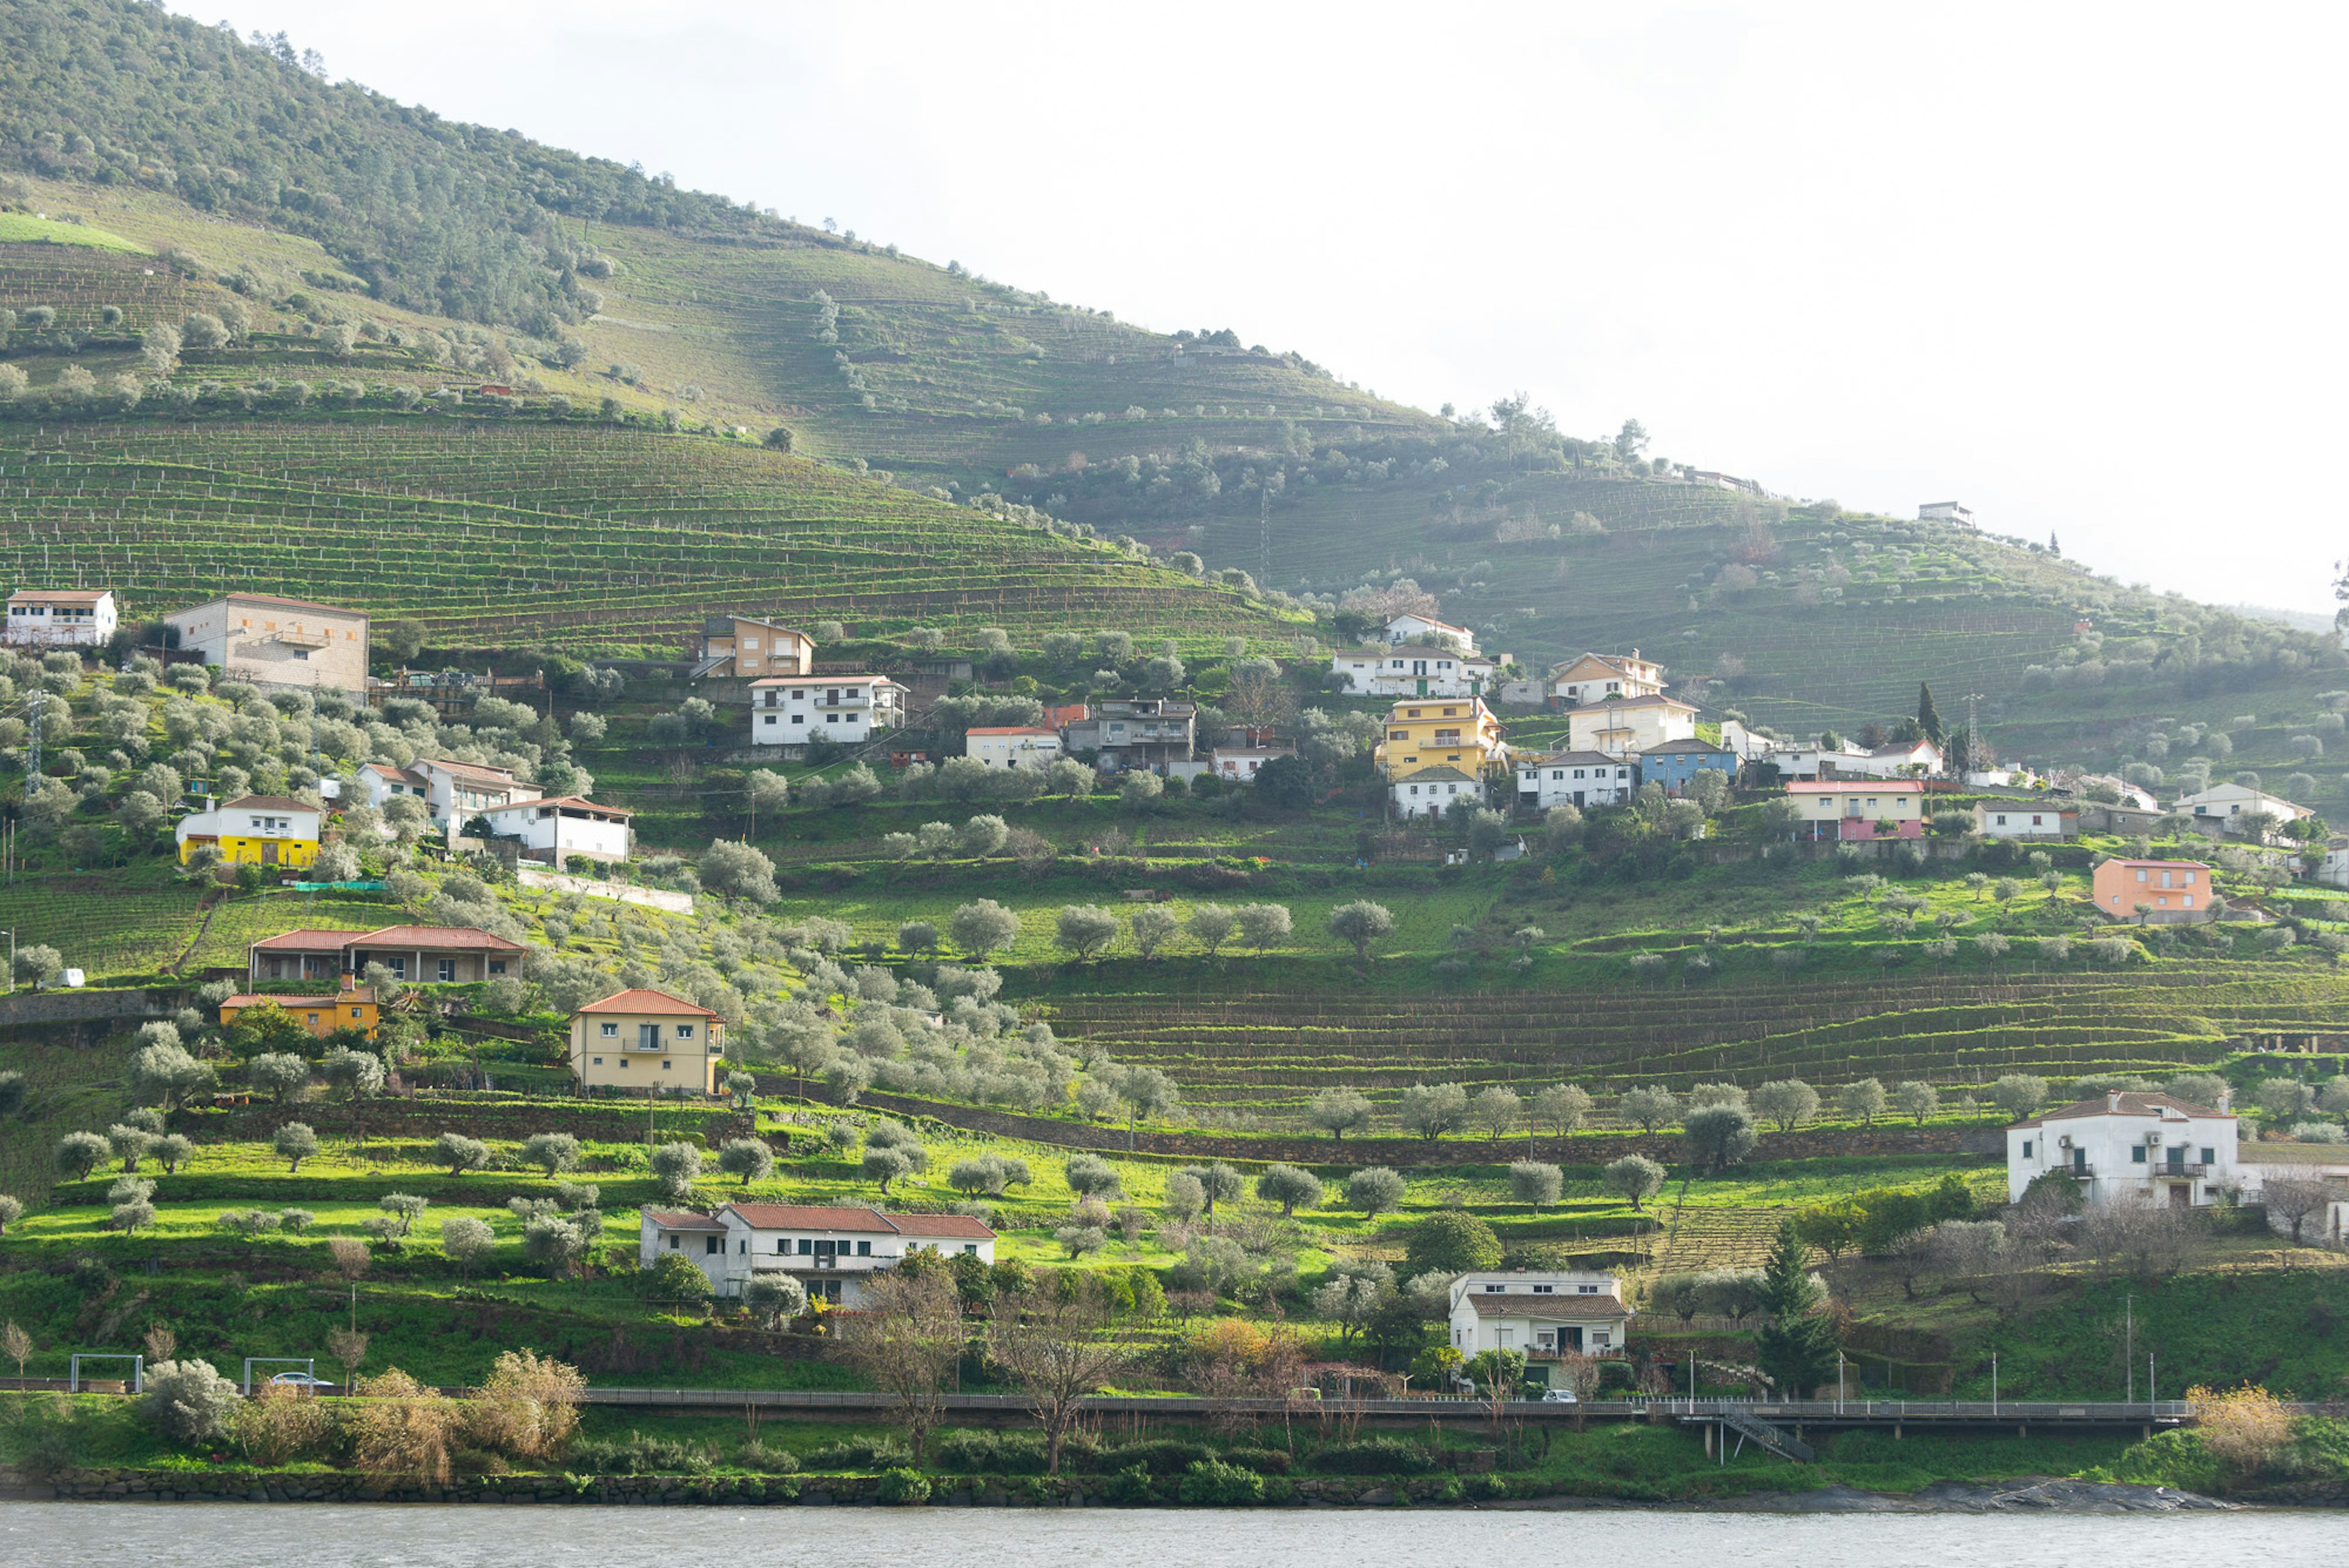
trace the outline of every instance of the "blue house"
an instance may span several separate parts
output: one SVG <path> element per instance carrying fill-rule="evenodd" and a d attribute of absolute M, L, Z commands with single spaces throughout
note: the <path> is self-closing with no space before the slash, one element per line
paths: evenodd
<path fill-rule="evenodd" d="M 1665 742 L 1638 754 L 1641 783 L 1657 782 L 1669 795 L 1681 795 L 1700 771 L 1720 772 L 1727 783 L 1734 784 L 1738 771 L 1737 754 L 1718 744 L 1696 739 L 1682 739 Z"/>

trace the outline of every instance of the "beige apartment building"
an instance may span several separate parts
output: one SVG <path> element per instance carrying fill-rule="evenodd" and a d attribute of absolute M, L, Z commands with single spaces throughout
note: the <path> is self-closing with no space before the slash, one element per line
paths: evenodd
<path fill-rule="evenodd" d="M 369 656 L 369 621 L 365 613 L 270 595 L 233 594 L 163 617 L 167 645 L 220 667 L 228 679 L 250 681 L 264 687 L 342 690 L 361 697 L 366 692 Z"/>
<path fill-rule="evenodd" d="M 699 651 L 692 679 L 734 677 L 750 680 L 811 675 L 816 644 L 804 632 L 767 620 L 732 616 L 707 617 L 699 640 Z"/>
<path fill-rule="evenodd" d="M 571 1019 L 570 1059 L 575 1080 L 583 1090 L 611 1086 L 650 1095 L 675 1088 L 711 1096 L 719 1092 L 718 1073 L 724 1048 L 724 1024 L 712 1011 L 659 991 L 633 988 L 581 1007 Z"/>

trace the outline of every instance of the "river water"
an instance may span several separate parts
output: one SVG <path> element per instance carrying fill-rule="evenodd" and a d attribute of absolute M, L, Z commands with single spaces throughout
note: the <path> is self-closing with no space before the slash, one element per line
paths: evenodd
<path fill-rule="evenodd" d="M 1537 1563 L 1561 1554 L 1637 1568 L 1949 1568 L 1951 1564 L 2062 1563 L 2064 1568 L 2137 1568 L 2158 1560 L 2202 1567 L 2344 1561 L 2337 1515 L 2275 1511 L 2178 1514 L 1772 1515 L 1651 1511 L 989 1510 L 741 1510 L 698 1508 L 25 1503 L 0 1503 L 0 1565 L 14 1568 L 114 1568 L 148 1563 L 202 1568 L 665 1568 L 700 1563 L 759 1568 L 829 1554 L 866 1568 L 1086 1568 L 1133 1562 L 1172 1568 L 1379 1568 L 1396 1563 Z"/>

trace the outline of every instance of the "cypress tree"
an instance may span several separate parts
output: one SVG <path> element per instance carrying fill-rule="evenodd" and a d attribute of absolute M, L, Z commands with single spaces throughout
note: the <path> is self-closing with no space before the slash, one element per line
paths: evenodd
<path fill-rule="evenodd" d="M 1938 747 L 1943 745 L 1944 734 L 1942 723 L 1939 716 L 1929 684 L 1920 682 L 1917 723 L 1925 737 Z"/>
<path fill-rule="evenodd" d="M 1805 1249 L 1792 1220 L 1783 1221 L 1764 1268 L 1760 1297 L 1772 1320 L 1756 1333 L 1756 1363 L 1775 1386 L 1798 1398 L 1834 1376 L 1838 1347 L 1834 1321 L 1825 1310 L 1825 1291 L 1806 1267 Z"/>

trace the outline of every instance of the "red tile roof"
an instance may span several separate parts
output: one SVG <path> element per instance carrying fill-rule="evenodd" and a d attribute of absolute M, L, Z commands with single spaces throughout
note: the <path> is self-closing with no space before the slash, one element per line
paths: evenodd
<path fill-rule="evenodd" d="M 523 951 L 524 945 L 478 929 L 413 926 L 392 926 L 351 935 L 348 945 L 376 945 L 433 949 L 479 949 L 507 951 Z"/>
<path fill-rule="evenodd" d="M 755 1202 L 735 1202 L 724 1206 L 753 1229 L 854 1231 L 895 1233 L 897 1229 L 887 1217 L 870 1208 L 780 1204 Z"/>
<path fill-rule="evenodd" d="M 969 735 L 1038 735 L 1050 736 L 1056 735 L 1058 732 L 1048 727 L 1033 726 L 1004 726 L 1000 727 L 977 727 L 965 732 Z"/>
<path fill-rule="evenodd" d="M 233 592 L 185 610 L 171 612 L 174 616 L 189 614 L 212 603 L 249 603 L 282 606 L 319 610 L 357 618 L 366 618 L 365 612 L 301 599 L 271 595 L 240 592 Z"/>
<path fill-rule="evenodd" d="M 576 796 L 542 797 L 512 802 L 505 805 L 487 808 L 481 815 L 493 815 L 525 808 L 565 805 L 624 816 L 635 815 L 631 809 L 600 803 Z"/>
<path fill-rule="evenodd" d="M 688 1014 L 712 1018 L 717 1016 L 712 1011 L 661 992 L 648 989 L 629 989 L 585 1005 L 576 1011 L 582 1013 L 609 1012 L 628 1013 Z"/>
<path fill-rule="evenodd" d="M 2117 1112 L 2113 1109 L 2110 1096 L 2099 1096 L 2044 1110 L 2035 1116 L 2013 1125 L 2028 1127 L 2048 1121 L 2076 1119 L 2112 1114 L 2134 1116 L 2159 1116 L 2165 1109 L 2197 1117 L 2213 1118 L 2234 1114 L 2196 1105 L 2163 1093 L 2120 1092 Z"/>
<path fill-rule="evenodd" d="M 361 933 L 347 929 L 334 930 L 313 929 L 300 929 L 256 940 L 251 945 L 254 950 L 274 951 L 339 952 Z"/>
<path fill-rule="evenodd" d="M 110 596 L 112 590 L 59 590 L 19 589 L 11 594 L 9 603 L 20 600 L 47 603 L 78 604 L 93 604 Z"/>
<path fill-rule="evenodd" d="M 519 782 L 511 771 L 485 765 L 466 763 L 445 759 L 418 757 L 416 765 L 434 767 L 453 774 L 511 784 Z"/>
<path fill-rule="evenodd" d="M 1538 1296 L 1525 1292 L 1485 1293 L 1470 1293 L 1464 1299 L 1482 1316 L 1506 1316 L 1565 1320 L 1628 1319 L 1632 1313 L 1613 1296 L 1565 1294 Z"/>
<path fill-rule="evenodd" d="M 256 809 L 319 812 L 323 807 L 304 801 L 289 797 L 255 794 L 243 797 L 223 804 L 214 809 L 224 810 Z"/>
<path fill-rule="evenodd" d="M 425 785 L 429 782 L 424 777 L 407 769 L 382 763 L 371 762 L 363 765 L 386 779 L 416 785 Z"/>
<path fill-rule="evenodd" d="M 1926 786 L 1922 781 L 1866 778 L 1854 778 L 1836 781 L 1793 781 L 1785 786 L 1790 794 L 1806 794 L 1869 792 L 1880 794 L 1922 792 Z"/>
<path fill-rule="evenodd" d="M 976 1240 L 993 1240 L 998 1233 L 975 1217 L 958 1214 L 919 1214 L 897 1213 L 884 1216 L 902 1233 L 912 1236 L 933 1237 L 962 1237 Z"/>
<path fill-rule="evenodd" d="M 347 992 L 315 996 L 299 996 L 261 993 L 239 993 L 224 999 L 221 1005 L 224 1007 L 246 1008 L 270 1002 L 287 1009 L 308 1007 L 325 1008 L 343 1004 L 373 1004 L 377 999 L 371 988 L 362 987 Z"/>
<path fill-rule="evenodd" d="M 722 1222 L 710 1216 L 689 1212 L 659 1211 L 647 1209 L 641 1211 L 643 1219 L 667 1230 L 723 1231 L 725 1228 Z"/>

